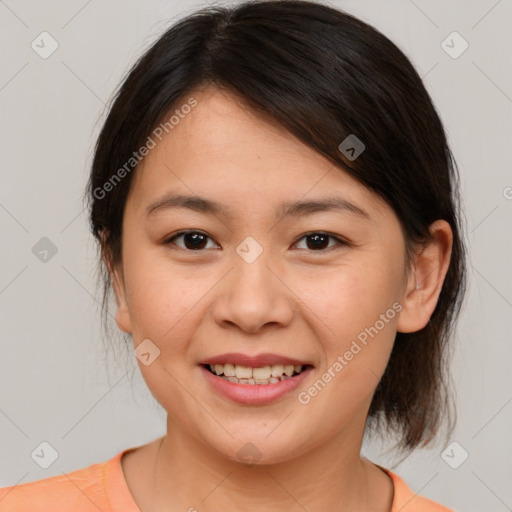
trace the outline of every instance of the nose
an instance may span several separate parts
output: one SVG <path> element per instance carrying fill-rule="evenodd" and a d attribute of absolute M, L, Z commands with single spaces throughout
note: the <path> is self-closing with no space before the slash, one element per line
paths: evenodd
<path fill-rule="evenodd" d="M 272 263 L 264 252 L 254 261 L 249 263 L 235 253 L 233 260 L 234 267 L 222 282 L 222 286 L 218 288 L 218 292 L 213 309 L 213 315 L 216 322 L 222 327 L 235 326 L 248 333 L 256 333 L 262 330 L 275 328 L 289 325 L 293 317 L 294 310 L 292 305 L 293 293 L 287 286 L 276 264 Z"/>

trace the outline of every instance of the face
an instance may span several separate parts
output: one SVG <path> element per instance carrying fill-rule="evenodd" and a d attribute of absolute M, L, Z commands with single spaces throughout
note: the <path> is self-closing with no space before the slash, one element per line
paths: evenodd
<path fill-rule="evenodd" d="M 234 98 L 213 88 L 192 94 L 198 103 L 146 156 L 135 174 L 123 217 L 122 262 L 115 270 L 115 289 L 118 303 L 117 322 L 121 329 L 132 334 L 134 348 L 144 341 L 146 363 L 137 362 L 150 390 L 177 427 L 230 460 L 240 460 L 240 450 L 257 450 L 260 464 L 290 460 L 323 443 L 361 438 L 372 395 L 385 369 L 403 313 L 402 303 L 408 290 L 404 240 L 400 223 L 390 207 L 349 175 L 275 124 L 250 111 Z M 210 373 L 203 364 L 220 356 L 223 363 L 254 363 L 240 366 L 270 367 L 279 374 L 279 363 L 305 363 L 300 375 L 268 384 L 239 384 Z M 190 196 L 196 201 L 177 201 L 177 196 Z M 331 200 L 331 207 L 309 204 L 325 202 Z M 263 370 L 252 378 L 265 378 Z"/>

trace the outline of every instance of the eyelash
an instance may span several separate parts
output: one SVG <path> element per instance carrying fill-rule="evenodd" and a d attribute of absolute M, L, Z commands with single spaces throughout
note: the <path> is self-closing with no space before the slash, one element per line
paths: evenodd
<path fill-rule="evenodd" d="M 346 241 L 338 236 L 325 232 L 321 231 L 313 231 L 304 234 L 293 244 L 295 245 L 301 240 L 309 236 L 316 235 L 322 235 L 335 240 L 338 242 L 338 248 L 341 246 L 347 246 L 351 245 Z M 211 240 L 214 240 L 210 236 L 203 232 L 198 230 L 183 230 L 185 231 L 180 231 L 164 240 L 162 244 L 166 245 L 170 244 L 177 245 L 172 242 L 175 239 L 190 233 L 195 233 L 203 235 Z M 312 253 L 316 252 L 319 253 L 326 252 L 331 249 L 336 248 L 336 246 L 331 246 L 324 249 L 312 250 L 305 249 Z M 178 246 L 179 248 L 189 252 L 201 252 L 207 249 L 198 249 L 194 250 L 183 247 Z"/>

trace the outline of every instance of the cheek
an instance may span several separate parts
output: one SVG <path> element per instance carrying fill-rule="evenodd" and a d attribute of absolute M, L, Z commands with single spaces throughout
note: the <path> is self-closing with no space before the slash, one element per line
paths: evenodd
<path fill-rule="evenodd" d="M 373 329 L 376 323 L 381 338 L 394 338 L 394 328 L 396 320 L 396 312 L 392 307 L 398 296 L 397 271 L 393 268 L 384 268 L 377 264 L 346 267 L 327 274 L 308 275 L 307 279 L 302 276 L 297 284 L 300 288 L 299 295 L 305 305 L 310 317 L 317 327 L 317 334 L 322 341 L 329 360 L 336 354 L 343 353 L 358 336 L 363 340 L 367 329 Z M 380 319 L 384 314 L 384 320 Z"/>
<path fill-rule="evenodd" d="M 164 258 L 155 256 L 150 250 L 145 254 L 133 253 L 133 258 L 126 262 L 126 281 L 129 309 L 133 327 L 133 339 L 137 343 L 146 338 L 152 340 L 162 352 L 171 351 L 175 354 L 179 353 L 193 333 L 204 314 L 203 308 L 209 291 L 216 283 L 214 276 L 205 276 L 201 279 L 173 266 Z"/>
<path fill-rule="evenodd" d="M 379 272 L 347 272 L 325 282 L 324 287 L 317 279 L 315 292 L 305 296 L 305 301 L 315 314 L 310 317 L 324 357 L 315 379 L 299 396 L 299 402 L 304 405 L 312 404 L 310 411 L 330 409 L 333 422 L 332 428 L 344 422 L 359 409 L 367 407 L 384 372 L 392 349 L 396 333 L 396 321 L 400 304 L 394 300 L 393 284 Z M 339 406 L 333 408 L 333 403 Z"/>
<path fill-rule="evenodd" d="M 148 366 L 138 361 L 141 373 L 154 398 L 168 411 L 173 411 L 184 422 L 188 421 L 186 406 L 190 398 L 180 383 L 190 379 L 190 370 L 195 364 L 189 356 L 190 341 L 205 313 L 201 309 L 201 300 L 205 295 L 208 284 L 207 280 L 191 280 L 172 269 L 167 262 L 160 263 L 154 258 L 135 257 L 126 265 L 129 271 L 127 282 L 128 300 L 133 329 L 133 342 L 135 347 L 148 338 L 160 351 L 157 357 Z"/>

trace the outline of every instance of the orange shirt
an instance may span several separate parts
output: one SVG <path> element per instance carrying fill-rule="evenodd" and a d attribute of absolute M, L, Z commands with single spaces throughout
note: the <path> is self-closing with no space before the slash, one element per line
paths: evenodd
<path fill-rule="evenodd" d="M 43 479 L 0 489 L 0 512 L 99 512 L 140 512 L 129 490 L 122 471 L 121 460 L 122 455 L 133 447 L 119 453 L 106 462 L 98 463 L 72 472 Z M 453 512 L 453 511 L 433 501 L 413 493 L 401 478 L 387 469 L 382 468 L 391 478 L 394 484 L 394 495 L 391 512 Z"/>

